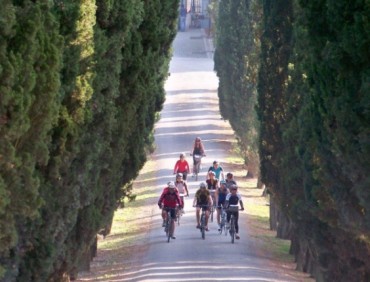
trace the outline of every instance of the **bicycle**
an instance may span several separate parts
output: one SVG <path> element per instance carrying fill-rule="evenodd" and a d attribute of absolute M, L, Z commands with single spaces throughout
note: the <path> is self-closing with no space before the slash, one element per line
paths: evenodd
<path fill-rule="evenodd" d="M 227 234 L 226 224 L 227 220 L 227 215 L 226 211 L 223 206 L 221 206 L 221 210 L 220 223 L 220 231 L 219 229 L 220 236 L 224 231 L 225 237 Z"/>
<path fill-rule="evenodd" d="M 234 212 L 240 211 L 239 210 L 239 206 L 237 205 L 229 205 L 228 210 L 228 212 L 231 212 L 230 223 L 230 228 L 229 232 L 231 237 L 231 242 L 233 245 L 235 238 L 236 231 L 235 228 L 235 219 Z"/>
<path fill-rule="evenodd" d="M 171 237 L 173 236 L 174 226 L 174 220 L 171 216 L 171 210 L 175 210 L 175 213 L 177 213 L 177 209 L 175 208 L 170 208 L 166 207 L 167 214 L 165 224 L 164 230 L 166 234 L 167 240 L 167 242 L 170 242 Z"/>

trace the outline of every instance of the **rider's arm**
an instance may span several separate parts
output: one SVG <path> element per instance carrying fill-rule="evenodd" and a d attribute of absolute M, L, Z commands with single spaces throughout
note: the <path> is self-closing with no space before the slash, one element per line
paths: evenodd
<path fill-rule="evenodd" d="M 244 210 L 244 205 L 242 200 L 239 200 L 240 206 L 241 206 L 241 210 Z"/>
<path fill-rule="evenodd" d="M 225 208 L 228 208 L 229 204 L 229 200 L 231 195 L 231 193 L 228 193 L 225 200 Z"/>
<path fill-rule="evenodd" d="M 243 209 L 244 211 L 244 207 L 242 199 L 241 194 L 237 193 L 237 194 L 242 211 Z"/>
<path fill-rule="evenodd" d="M 185 182 L 183 183 L 187 196 L 189 196 L 189 192 L 187 187 L 187 183 Z"/>
<path fill-rule="evenodd" d="M 177 161 L 174 167 L 173 175 L 174 174 L 176 174 L 178 170 L 179 166 L 179 161 Z"/>
<path fill-rule="evenodd" d="M 164 194 L 165 193 L 162 193 L 158 201 L 158 206 L 161 207 L 162 205 Z"/>
<path fill-rule="evenodd" d="M 194 208 L 197 204 L 197 199 L 195 196 L 193 202 L 193 206 Z"/>
<path fill-rule="evenodd" d="M 187 173 L 191 174 L 190 173 L 190 168 L 189 163 L 185 160 L 186 161 Z"/>
<path fill-rule="evenodd" d="M 205 150 L 202 142 L 201 141 L 200 146 L 201 152 L 204 157 L 205 155 Z"/>

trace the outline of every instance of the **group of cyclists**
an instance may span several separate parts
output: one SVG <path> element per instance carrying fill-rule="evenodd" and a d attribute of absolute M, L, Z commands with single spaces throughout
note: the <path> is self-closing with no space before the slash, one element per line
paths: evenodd
<path fill-rule="evenodd" d="M 200 228 L 200 212 L 204 209 L 206 216 L 206 231 L 209 231 L 208 225 L 208 221 L 211 209 L 216 206 L 218 228 L 220 232 L 221 208 L 225 208 L 227 212 L 227 228 L 232 214 L 234 214 L 235 220 L 235 238 L 240 240 L 238 220 L 239 216 L 238 211 L 227 211 L 229 205 L 240 205 L 241 210 L 244 210 L 243 202 L 236 183 L 231 172 L 227 173 L 225 179 L 223 169 L 215 159 L 212 166 L 208 170 L 206 180 L 200 183 L 199 187 L 194 196 L 193 205 L 196 209 L 196 228 Z M 184 213 L 184 197 L 189 195 L 188 187 L 186 180 L 189 173 L 190 175 L 190 167 L 185 158 L 185 154 L 181 153 L 179 158 L 174 167 L 174 174 L 176 174 L 176 179 L 167 183 L 167 185 L 163 190 L 158 202 L 158 206 L 162 211 L 163 226 L 164 228 L 168 209 L 171 211 L 172 222 L 170 230 L 170 235 L 172 239 L 176 239 L 175 235 L 175 220 L 177 216 L 175 208 L 178 207 L 181 213 Z M 205 150 L 200 137 L 196 137 L 190 155 L 200 155 L 205 156 Z M 195 165 L 195 161 L 193 157 L 193 166 Z"/>

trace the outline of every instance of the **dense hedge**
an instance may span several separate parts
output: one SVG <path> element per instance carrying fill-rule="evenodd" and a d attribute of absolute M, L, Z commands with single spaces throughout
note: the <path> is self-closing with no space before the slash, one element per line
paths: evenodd
<path fill-rule="evenodd" d="M 76 274 L 80 265 L 90 258 L 90 248 L 94 245 L 96 232 L 110 225 L 113 214 L 123 197 L 130 195 L 130 181 L 135 177 L 145 161 L 145 157 L 152 144 L 152 130 L 155 119 L 155 113 L 161 109 L 164 99 L 163 84 L 167 74 L 171 43 L 175 35 L 178 2 L 174 0 L 150 1 L 137 0 L 123 1 L 100 0 L 62 1 L 10 1 L 3 1 L 0 11 L 0 159 L 0 277 L 6 281 L 60 281 Z"/>
<path fill-rule="evenodd" d="M 368 281 L 370 277 L 370 204 L 369 176 L 370 162 L 370 40 L 369 25 L 370 7 L 368 1 L 336 1 L 302 0 L 276 1 L 264 0 L 262 4 L 264 17 L 258 24 L 263 31 L 255 41 L 261 41 L 261 56 L 258 62 L 258 96 L 257 111 L 260 123 L 259 142 L 262 181 L 267 185 L 271 194 L 272 212 L 277 220 L 278 236 L 292 239 L 291 252 L 295 254 L 298 269 L 312 273 L 318 281 Z M 239 81 L 232 78 L 236 76 L 242 77 L 246 72 L 243 68 L 229 68 L 232 62 L 242 61 L 251 54 L 245 51 L 245 40 L 250 37 L 249 33 L 235 35 L 235 29 L 242 24 L 244 30 L 248 25 L 248 18 L 243 21 L 229 10 L 220 11 L 217 45 L 223 57 L 221 62 L 220 56 L 215 58 L 218 74 L 221 74 L 219 94 L 221 101 L 235 101 L 240 94 L 230 90 L 238 87 Z M 231 120 L 239 116 L 222 102 L 222 113 Z M 222 48 L 228 41 L 235 50 L 231 52 L 221 52 Z M 226 34 L 222 31 L 231 25 L 234 29 Z M 249 11 L 244 10 L 245 19 L 250 17 Z M 234 128 L 246 132 L 250 129 Z M 244 97 L 249 96 L 248 92 L 244 91 Z"/>

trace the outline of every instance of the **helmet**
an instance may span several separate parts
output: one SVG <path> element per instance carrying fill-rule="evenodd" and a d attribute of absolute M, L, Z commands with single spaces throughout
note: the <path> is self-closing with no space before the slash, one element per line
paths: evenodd
<path fill-rule="evenodd" d="M 181 177 L 182 179 L 183 175 L 182 173 L 177 173 L 176 178 L 180 178 Z"/>
<path fill-rule="evenodd" d="M 214 171 L 211 170 L 207 173 L 209 174 L 213 174 L 215 177 L 216 173 Z"/>
<path fill-rule="evenodd" d="M 171 181 L 167 183 L 168 188 L 175 188 L 176 187 L 173 181 Z"/>
<path fill-rule="evenodd" d="M 179 157 L 182 158 L 186 157 L 185 156 L 185 153 L 181 153 Z"/>
<path fill-rule="evenodd" d="M 230 190 L 237 190 L 238 188 L 239 187 L 235 184 L 234 184 L 230 186 Z"/>
<path fill-rule="evenodd" d="M 195 140 L 196 141 L 201 141 L 201 138 L 200 137 L 196 137 Z"/>
<path fill-rule="evenodd" d="M 226 182 L 225 180 L 221 180 L 220 182 L 221 186 L 223 183 L 225 186 Z"/>
<path fill-rule="evenodd" d="M 200 188 L 206 188 L 206 184 L 203 182 L 200 183 Z"/>

